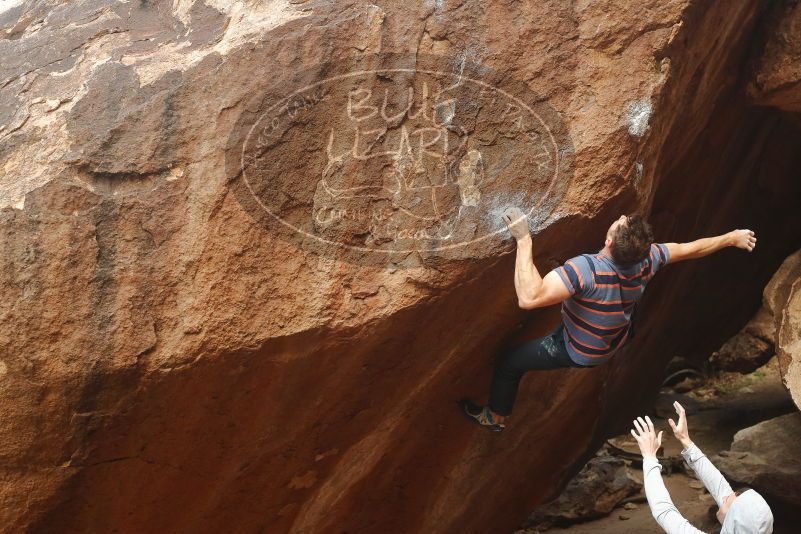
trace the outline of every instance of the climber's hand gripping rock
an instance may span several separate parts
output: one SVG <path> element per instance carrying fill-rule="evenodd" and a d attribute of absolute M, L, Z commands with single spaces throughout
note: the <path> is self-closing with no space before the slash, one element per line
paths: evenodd
<path fill-rule="evenodd" d="M 513 237 L 518 241 L 530 236 L 527 217 L 519 208 L 509 208 L 502 214 L 502 219 L 506 224 Z"/>

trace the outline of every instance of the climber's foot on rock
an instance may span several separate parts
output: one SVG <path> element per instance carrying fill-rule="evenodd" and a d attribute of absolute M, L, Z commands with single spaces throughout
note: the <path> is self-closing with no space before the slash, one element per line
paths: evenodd
<path fill-rule="evenodd" d="M 472 421 L 494 432 L 500 432 L 504 430 L 505 426 L 503 423 L 495 421 L 491 411 L 487 406 L 481 406 L 474 403 L 469 399 L 461 399 L 458 404 L 465 415 Z"/>

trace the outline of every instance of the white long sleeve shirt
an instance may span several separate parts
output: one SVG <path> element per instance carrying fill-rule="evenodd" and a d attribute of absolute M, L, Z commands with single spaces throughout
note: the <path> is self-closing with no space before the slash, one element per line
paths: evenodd
<path fill-rule="evenodd" d="M 643 458 L 643 467 L 644 483 L 646 496 L 654 518 L 667 534 L 706 534 L 691 525 L 681 514 L 674 505 L 664 484 L 661 475 L 661 466 L 655 458 Z M 681 452 L 688 465 L 692 468 L 719 506 L 725 497 L 733 493 L 731 487 L 719 471 L 695 445 L 691 445 Z"/>

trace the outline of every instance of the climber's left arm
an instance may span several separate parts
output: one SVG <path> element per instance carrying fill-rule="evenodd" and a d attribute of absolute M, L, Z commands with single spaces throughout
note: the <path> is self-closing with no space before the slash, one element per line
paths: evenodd
<path fill-rule="evenodd" d="M 756 238 L 754 232 L 750 230 L 745 229 L 743 230 L 734 230 L 725 234 L 717 236 L 699 239 L 691 242 L 683 243 L 665 243 L 669 253 L 670 263 L 674 263 L 678 261 L 700 258 L 709 255 L 722 249 L 731 246 L 751 251 L 756 247 Z"/>

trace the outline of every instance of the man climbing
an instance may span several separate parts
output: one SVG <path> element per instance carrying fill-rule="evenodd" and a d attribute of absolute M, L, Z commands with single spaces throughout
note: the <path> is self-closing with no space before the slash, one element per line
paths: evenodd
<path fill-rule="evenodd" d="M 505 418 L 511 414 L 521 377 L 528 371 L 572 367 L 583 368 L 596 366 L 608 360 L 633 335 L 631 321 L 635 306 L 647 284 L 658 270 L 668 263 L 704 257 L 731 245 L 751 252 L 757 243 L 754 232 L 747 230 L 735 230 L 723 235 L 701 239 L 687 243 L 654 244 L 650 226 L 641 215 L 622 216 L 612 223 L 607 232 L 604 247 L 596 254 L 585 254 L 572 258 L 542 278 L 533 262 L 532 241 L 526 216 L 517 207 L 504 212 L 503 219 L 517 243 L 514 283 L 519 305 L 522 309 L 532 309 L 562 303 L 562 321 L 554 332 L 504 353 L 497 360 L 491 384 L 488 405 L 480 406 L 467 399 L 459 400 L 460 407 L 470 419 L 493 431 L 500 432 L 505 428 Z"/>
<path fill-rule="evenodd" d="M 722 527 L 719 534 L 770 534 L 773 530 L 773 517 L 770 507 L 760 494 L 751 489 L 740 492 L 733 492 L 727 481 L 695 444 L 690 440 L 685 410 L 678 402 L 674 402 L 674 407 L 679 417 L 678 424 L 670 418 L 669 423 L 675 436 L 684 447 L 681 454 L 719 506 L 716 516 Z M 646 495 L 653 517 L 667 534 L 705 534 L 695 528 L 682 516 L 673 503 L 661 477 L 661 467 L 655 455 L 661 446 L 662 431 L 656 434 L 652 420 L 647 416 L 637 418 L 633 423 L 635 427 L 631 432 L 637 442 L 643 457 L 643 476 Z"/>

